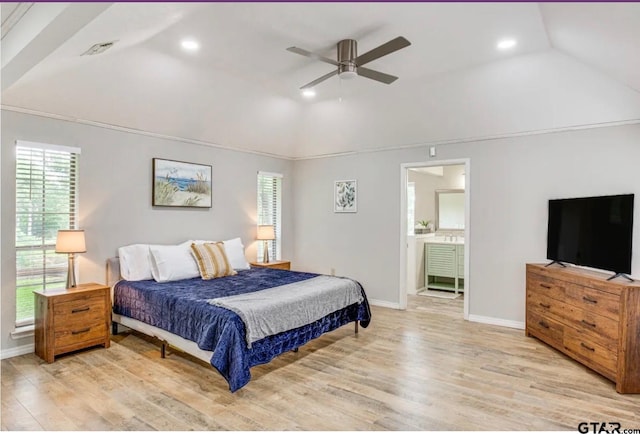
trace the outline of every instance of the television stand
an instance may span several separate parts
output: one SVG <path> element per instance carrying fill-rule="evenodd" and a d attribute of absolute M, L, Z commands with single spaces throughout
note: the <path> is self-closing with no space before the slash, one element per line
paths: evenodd
<path fill-rule="evenodd" d="M 561 262 L 556 260 L 553 260 L 553 261 L 545 265 L 545 267 L 548 267 L 554 264 L 557 264 L 564 268 L 568 267 L 567 266 Z"/>
<path fill-rule="evenodd" d="M 630 277 L 623 273 L 615 273 L 614 275 L 606 279 L 608 281 L 610 281 L 618 277 L 623 277 L 627 279 L 628 281 L 633 282 L 634 282 L 634 279 L 630 278 Z"/>

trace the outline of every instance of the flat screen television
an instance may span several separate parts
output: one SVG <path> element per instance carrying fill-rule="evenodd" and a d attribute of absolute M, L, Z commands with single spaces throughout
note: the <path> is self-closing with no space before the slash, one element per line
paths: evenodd
<path fill-rule="evenodd" d="M 634 194 L 549 200 L 549 207 L 547 243 L 547 259 L 557 262 L 563 262 L 611 271 L 617 274 L 631 274 L 633 216 Z"/>

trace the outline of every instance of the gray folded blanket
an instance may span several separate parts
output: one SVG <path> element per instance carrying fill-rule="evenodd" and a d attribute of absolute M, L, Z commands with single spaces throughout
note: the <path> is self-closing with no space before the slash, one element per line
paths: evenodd
<path fill-rule="evenodd" d="M 238 314 L 245 324 L 247 345 L 250 349 L 252 343 L 269 336 L 309 324 L 320 319 L 329 314 L 356 303 L 361 303 L 364 299 L 361 292 L 361 288 L 357 282 L 347 278 L 321 275 L 310 279 L 281 286 L 254 292 L 226 297 L 221 297 L 208 300 L 210 304 L 228 309 Z"/>

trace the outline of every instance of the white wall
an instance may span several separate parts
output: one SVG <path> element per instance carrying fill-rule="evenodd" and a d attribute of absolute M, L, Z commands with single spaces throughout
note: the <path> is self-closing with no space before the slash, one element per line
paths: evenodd
<path fill-rule="evenodd" d="M 452 141 L 490 136 L 603 123 L 640 118 L 640 94 L 633 89 L 557 50 L 550 50 L 528 55 L 509 57 L 503 60 L 483 64 L 473 68 L 449 72 L 438 76 L 428 76 L 407 80 L 399 73 L 401 79 L 377 92 L 364 92 L 351 98 L 347 95 L 341 100 L 325 100 L 310 104 L 303 114 L 300 145 L 296 150 L 297 157 L 342 152 L 349 150 L 376 149 L 433 142 Z"/>
<path fill-rule="evenodd" d="M 223 239 L 238 236 L 242 237 L 249 259 L 255 259 L 256 245 L 255 240 L 257 174 L 259 170 L 283 173 L 283 219 L 282 256 L 290 258 L 292 254 L 292 161 L 285 160 L 150 137 L 2 110 L 1 194 L 2 198 L 1 223 L 1 277 L 2 315 L 0 344 L 3 352 L 34 342 L 31 338 L 16 340 L 9 338 L 15 323 L 15 189 L 14 149 L 16 139 L 81 147 L 79 190 L 80 203 L 79 226 L 86 231 L 87 253 L 79 255 L 79 281 L 105 282 L 105 259 L 115 255 L 119 246 L 134 243 L 176 243 L 192 238 Z M 156 157 L 213 165 L 213 207 L 209 209 L 152 208 L 151 203 L 151 160 Z"/>
<path fill-rule="evenodd" d="M 637 174 L 637 163 L 640 159 L 640 124 L 592 129 L 438 146 L 438 160 L 470 158 L 470 314 L 517 322 L 524 321 L 525 303 L 525 263 L 545 261 L 546 249 L 547 200 L 553 198 L 640 192 L 640 178 Z M 293 201 L 295 209 L 294 257 L 298 268 L 327 273 L 334 267 L 337 274 L 352 276 L 362 283 L 371 299 L 390 304 L 399 304 L 400 163 L 428 161 L 426 146 L 404 150 L 364 153 L 340 157 L 297 161 L 294 167 L 295 188 Z M 358 179 L 358 212 L 354 214 L 334 214 L 332 210 L 332 191 L 334 179 Z M 640 278 L 640 255 L 635 254 L 632 264 L 632 272 Z M 639 224 L 635 224 L 634 245 L 640 249 Z M 635 221 L 640 222 L 640 206 L 636 206 Z"/>

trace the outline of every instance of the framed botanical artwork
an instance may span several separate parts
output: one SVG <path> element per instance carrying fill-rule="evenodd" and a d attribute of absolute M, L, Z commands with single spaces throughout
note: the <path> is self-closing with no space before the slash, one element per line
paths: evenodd
<path fill-rule="evenodd" d="M 339 213 L 353 213 L 357 212 L 357 180 L 342 180 L 340 181 L 335 181 L 334 192 L 334 212 Z"/>
<path fill-rule="evenodd" d="M 153 158 L 152 165 L 152 206 L 212 208 L 212 166 L 157 158 Z"/>

